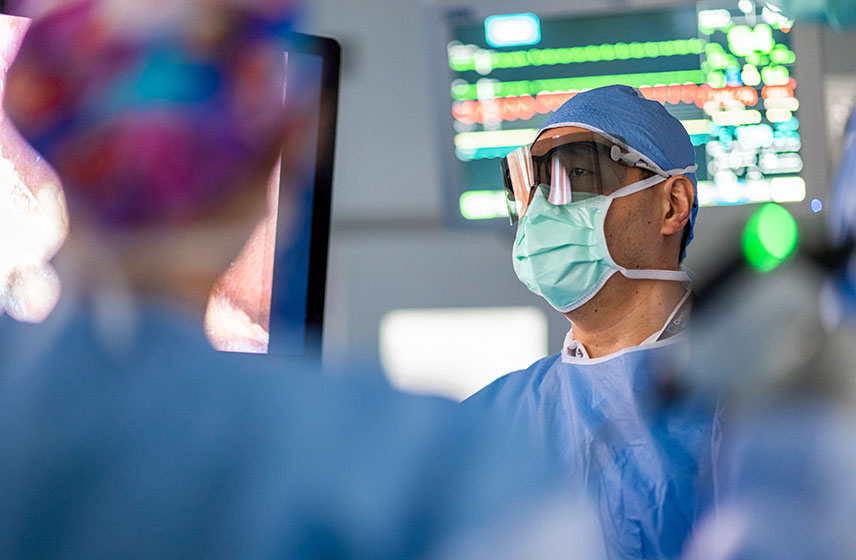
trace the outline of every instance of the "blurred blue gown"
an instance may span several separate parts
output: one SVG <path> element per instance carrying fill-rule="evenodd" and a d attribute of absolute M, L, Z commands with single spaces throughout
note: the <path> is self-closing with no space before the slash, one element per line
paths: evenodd
<path fill-rule="evenodd" d="M 687 362 L 686 332 L 676 336 L 595 359 L 575 358 L 561 352 L 538 361 L 527 369 L 503 376 L 468 400 L 465 405 L 506 414 L 525 433 L 543 445 L 546 455 L 565 472 L 573 485 L 586 488 L 598 512 L 611 558 L 678 558 L 697 518 L 712 500 L 712 471 L 718 445 L 717 410 L 716 404 L 689 396 L 677 382 Z"/>
<path fill-rule="evenodd" d="M 521 514 L 551 487 L 529 454 L 507 441 L 507 436 L 447 401 L 399 395 L 378 384 L 326 379 L 306 363 L 277 361 L 270 357 L 214 352 L 199 327 L 169 307 L 152 302 L 124 317 L 115 301 L 69 303 L 65 298 L 44 325 L 22 325 L 0 315 L 0 558 L 424 558 L 442 554 L 444 545 L 479 533 L 517 512 Z"/>

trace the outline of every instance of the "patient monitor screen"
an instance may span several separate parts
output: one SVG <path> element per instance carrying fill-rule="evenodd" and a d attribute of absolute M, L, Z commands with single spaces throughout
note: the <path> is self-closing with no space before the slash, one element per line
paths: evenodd
<path fill-rule="evenodd" d="M 806 195 L 802 167 L 795 54 L 790 45 L 792 22 L 759 2 L 733 3 L 727 8 L 686 5 L 652 10 L 574 15 L 502 14 L 477 18 L 459 10 L 447 13 L 450 127 L 444 137 L 453 142 L 456 210 L 464 220 L 504 219 L 506 213 L 499 162 L 510 150 L 531 142 L 549 114 L 579 91 L 616 83 L 638 87 L 645 97 L 661 102 L 686 127 L 696 151 L 699 201 L 705 207 L 767 201 L 787 202 L 802 201 Z"/>

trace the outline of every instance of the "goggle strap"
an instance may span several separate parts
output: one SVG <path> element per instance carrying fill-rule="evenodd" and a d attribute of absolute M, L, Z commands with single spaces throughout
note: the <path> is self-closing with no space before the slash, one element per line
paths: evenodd
<path fill-rule="evenodd" d="M 673 169 L 666 172 L 668 177 L 664 177 L 660 175 L 656 175 L 621 188 L 609 195 L 612 198 L 618 198 L 628 196 L 657 184 L 665 180 L 669 177 L 682 174 L 694 172 L 698 166 L 695 164 L 681 169 Z"/>

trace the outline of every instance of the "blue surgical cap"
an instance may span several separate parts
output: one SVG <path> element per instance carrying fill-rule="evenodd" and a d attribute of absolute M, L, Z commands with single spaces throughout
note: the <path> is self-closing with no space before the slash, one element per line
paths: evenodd
<path fill-rule="evenodd" d="M 563 104 L 549 119 L 539 133 L 547 129 L 563 126 L 575 126 L 617 137 L 630 147 L 648 158 L 665 171 L 690 167 L 695 163 L 694 149 L 687 132 L 681 123 L 658 102 L 646 99 L 637 89 L 622 85 L 611 85 L 579 93 Z M 690 216 L 686 242 L 682 248 L 681 259 L 686 256 L 686 247 L 693 238 L 693 231 L 698 211 L 697 179 L 694 172 L 682 173 L 691 180 L 696 192 Z"/>

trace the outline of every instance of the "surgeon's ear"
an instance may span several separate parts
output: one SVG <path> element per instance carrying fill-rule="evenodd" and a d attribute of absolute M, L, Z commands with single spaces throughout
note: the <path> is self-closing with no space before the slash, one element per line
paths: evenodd
<path fill-rule="evenodd" d="M 669 178 L 666 182 L 666 211 L 661 229 L 662 235 L 669 235 L 683 231 L 683 230 L 689 219 L 695 195 L 695 189 L 691 180 L 684 175 L 678 175 Z"/>

